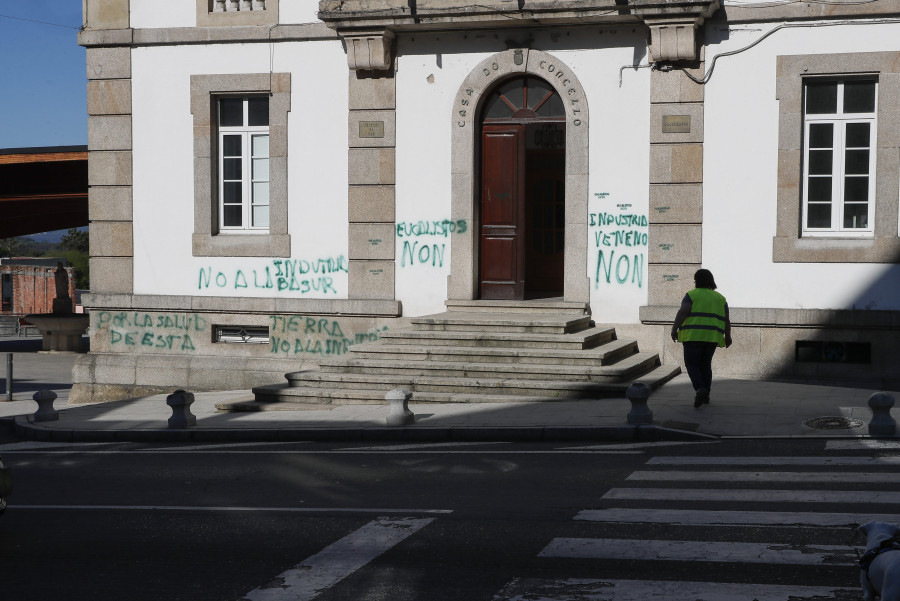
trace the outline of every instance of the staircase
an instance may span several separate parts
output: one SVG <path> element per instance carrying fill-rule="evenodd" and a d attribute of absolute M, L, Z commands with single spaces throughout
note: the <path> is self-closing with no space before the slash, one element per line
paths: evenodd
<path fill-rule="evenodd" d="M 625 389 L 637 379 L 656 389 L 681 371 L 677 366 L 662 366 L 657 354 L 639 352 L 636 341 L 618 338 L 613 327 L 594 325 L 585 304 L 547 301 L 448 301 L 445 313 L 412 318 L 410 328 L 384 332 L 379 341 L 353 345 L 346 357 L 322 360 L 318 370 L 286 373 L 287 383 L 254 387 L 255 401 L 220 405 L 219 410 L 301 409 L 312 404 L 383 404 L 386 392 L 397 387 L 413 392 L 413 403 L 533 402 L 624 397 Z"/>

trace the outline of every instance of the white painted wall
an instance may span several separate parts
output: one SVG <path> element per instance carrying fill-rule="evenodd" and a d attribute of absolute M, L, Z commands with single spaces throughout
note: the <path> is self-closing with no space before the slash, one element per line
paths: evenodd
<path fill-rule="evenodd" d="M 193 257 L 190 246 L 193 232 L 193 120 L 190 110 L 190 74 L 268 73 L 270 56 L 268 44 L 227 45 L 136 48 L 132 55 L 133 90 L 134 198 L 134 289 L 136 294 L 330 298 L 347 298 L 347 272 L 329 274 L 334 281 L 330 290 L 305 293 L 278 291 L 274 259 Z M 347 198 L 347 126 L 348 92 L 346 58 L 339 41 L 276 44 L 274 58 L 274 72 L 292 72 L 292 110 L 289 114 L 288 183 L 291 260 L 314 262 L 348 255 Z M 200 287 L 201 273 L 209 273 L 209 286 Z M 273 277 L 273 288 L 266 288 L 266 269 Z M 254 271 L 262 287 L 254 286 Z"/>
<path fill-rule="evenodd" d="M 538 33 L 532 47 L 552 54 L 565 63 L 583 85 L 590 110 L 590 212 L 647 215 L 649 159 L 649 71 L 629 69 L 625 74 L 625 85 L 619 86 L 620 67 L 645 61 L 646 45 L 643 35 L 628 29 L 614 33 L 580 32 Z M 450 220 L 451 122 L 454 100 L 460 85 L 481 60 L 506 49 L 505 42 L 491 34 L 443 34 L 403 36 L 398 40 L 397 107 L 397 159 L 396 212 L 398 224 Z M 414 315 L 443 311 L 450 265 L 452 234 L 397 238 L 396 292 L 407 314 Z M 596 320 L 607 322 L 637 322 L 639 307 L 647 302 L 646 246 L 628 249 L 619 284 L 614 264 L 610 282 L 596 280 L 599 251 L 605 251 L 605 260 L 619 261 L 625 249 L 596 245 L 596 234 L 618 228 L 588 228 L 588 259 L 581 272 L 591 278 L 591 304 Z M 434 246 L 444 250 L 443 262 L 434 262 Z M 641 272 L 632 278 L 631 270 L 636 254 Z M 423 243 L 431 250 L 427 254 L 420 250 Z M 589 215 L 580 216 L 587 225 Z M 410 265 L 411 250 L 416 261 Z"/>
<path fill-rule="evenodd" d="M 318 8 L 318 0 L 282 0 L 279 3 L 279 22 L 282 24 L 299 24 L 316 22 L 320 21 L 317 16 Z"/>
<path fill-rule="evenodd" d="M 194 0 L 131 0 L 131 5 L 130 23 L 132 28 L 192 27 L 196 25 L 196 4 Z M 282 0 L 279 4 L 279 24 L 299 24 L 317 22 L 318 0 Z"/>
<path fill-rule="evenodd" d="M 772 259 L 777 213 L 778 127 L 779 106 L 776 97 L 776 56 L 781 55 L 895 51 L 900 34 L 900 24 L 884 24 L 792 28 L 780 30 L 745 52 L 719 59 L 705 91 L 704 201 L 703 265 L 713 271 L 720 289 L 733 307 L 778 308 L 867 309 L 900 310 L 900 268 L 894 265 L 857 263 L 847 264 L 774 263 Z M 726 36 L 715 28 L 707 31 L 707 40 L 726 39 L 711 43 L 706 52 L 708 66 L 712 56 L 749 46 L 773 26 L 733 26 Z"/>
<path fill-rule="evenodd" d="M 130 26 L 135 29 L 144 28 L 192 27 L 196 26 L 196 4 L 194 0 L 130 0 Z"/>

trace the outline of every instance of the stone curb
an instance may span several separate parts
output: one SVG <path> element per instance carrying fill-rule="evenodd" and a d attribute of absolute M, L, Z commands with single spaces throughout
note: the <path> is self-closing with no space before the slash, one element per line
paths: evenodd
<path fill-rule="evenodd" d="M 389 427 L 334 428 L 234 429 L 142 429 L 122 430 L 66 429 L 46 427 L 33 423 L 28 416 L 15 417 L 15 435 L 30 440 L 44 442 L 266 442 L 309 441 L 360 442 L 372 441 L 437 442 L 456 441 L 477 442 L 542 442 L 546 441 L 567 442 L 575 441 L 634 442 L 718 440 L 718 436 L 648 425 L 626 426 L 593 426 L 453 427 L 441 428 Z"/>

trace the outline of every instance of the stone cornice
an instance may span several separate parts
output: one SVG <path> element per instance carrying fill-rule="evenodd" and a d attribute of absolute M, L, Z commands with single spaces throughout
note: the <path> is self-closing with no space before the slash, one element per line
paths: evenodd
<path fill-rule="evenodd" d="M 82 301 L 84 307 L 90 311 L 148 311 L 171 312 L 235 313 L 267 315 L 274 314 L 303 314 L 378 317 L 398 317 L 402 315 L 402 304 L 397 300 L 327 299 L 234 297 L 213 297 L 154 295 L 140 295 L 101 293 L 83 294 Z"/>
<path fill-rule="evenodd" d="M 855 18 L 896 18 L 900 11 L 900 0 L 879 0 L 878 2 L 860 3 L 842 3 L 838 1 L 825 3 L 791 3 L 772 5 L 763 3 L 743 5 L 732 4 L 725 6 L 710 20 L 715 22 L 732 24 L 805 20 L 835 20 Z"/>
<path fill-rule="evenodd" d="M 297 25 L 204 27 L 99 30 L 82 30 L 78 36 L 78 44 L 87 47 L 120 46 L 138 47 L 145 46 L 228 43 L 242 43 L 280 41 L 331 40 L 338 39 L 338 34 L 321 23 L 310 23 Z"/>
<path fill-rule="evenodd" d="M 692 16 L 701 20 L 710 16 L 719 8 L 718 0 L 629 0 L 625 2 L 613 0 L 521 0 L 516 3 L 500 0 L 483 0 L 477 4 L 460 0 L 321 0 L 319 4 L 319 18 L 329 26 L 337 30 L 381 27 L 397 31 L 500 27 L 521 27 L 566 24 L 592 25 L 605 23 L 636 22 L 648 17 L 685 17 Z"/>
<path fill-rule="evenodd" d="M 365 52 L 378 55 L 378 65 L 365 66 L 366 62 L 357 60 L 348 53 L 348 62 L 351 70 L 362 69 L 386 70 L 391 63 L 390 44 L 392 32 L 458 29 L 528 27 L 554 25 L 591 25 L 622 22 L 645 23 L 651 30 L 651 56 L 653 62 L 697 61 L 697 28 L 719 8 L 719 0 L 562 0 L 520 0 L 515 4 L 502 0 L 484 0 L 478 4 L 454 0 L 320 0 L 318 17 L 328 26 L 336 30 L 350 45 L 354 44 Z"/>

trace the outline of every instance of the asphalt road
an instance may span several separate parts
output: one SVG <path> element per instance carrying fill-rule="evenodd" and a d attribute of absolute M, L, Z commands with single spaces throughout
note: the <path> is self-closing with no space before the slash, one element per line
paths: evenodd
<path fill-rule="evenodd" d="M 133 444 L 62 444 L 23 442 L 0 435 L 0 455 L 13 472 L 15 491 L 0 527 L 0 598 L 12 601 L 190 600 L 453 601 L 688 599 L 859 599 L 859 584 L 850 526 L 876 516 L 900 518 L 900 447 L 817 441 L 745 441 L 624 445 L 475 443 L 434 445 L 260 444 L 155 445 Z"/>

